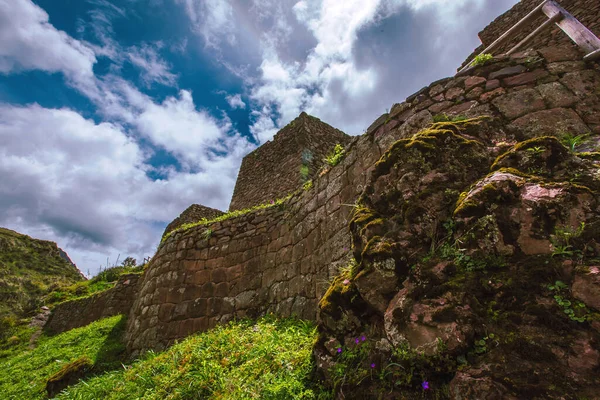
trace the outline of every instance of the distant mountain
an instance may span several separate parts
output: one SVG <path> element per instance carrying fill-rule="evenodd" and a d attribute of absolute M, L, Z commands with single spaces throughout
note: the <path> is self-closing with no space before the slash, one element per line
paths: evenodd
<path fill-rule="evenodd" d="M 86 279 L 69 258 L 67 254 L 53 242 L 35 239 L 8 229 L 0 228 L 0 318 L 12 315 L 19 317 L 35 311 L 40 305 L 40 297 L 59 286 L 72 284 Z"/>

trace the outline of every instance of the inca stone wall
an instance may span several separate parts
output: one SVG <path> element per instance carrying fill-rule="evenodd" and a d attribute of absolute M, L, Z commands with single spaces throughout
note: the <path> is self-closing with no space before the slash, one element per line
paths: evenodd
<path fill-rule="evenodd" d="M 284 197 L 300 187 L 305 179 L 311 179 L 324 164 L 323 159 L 332 151 L 336 144 L 347 145 L 352 138 L 342 132 L 303 112 L 300 116 L 291 122 L 276 134 L 273 140 L 266 143 L 251 153 L 244 157 L 237 180 L 229 210 L 244 209 Z M 307 175 L 302 177 L 300 170 L 304 164 L 308 168 Z"/>
<path fill-rule="evenodd" d="M 136 296 L 137 290 L 137 286 L 140 276 L 139 274 L 128 274 L 120 277 L 114 287 L 103 292 L 81 299 L 66 302 L 56 305 L 44 327 L 44 329 L 52 333 L 60 333 L 75 328 L 87 325 L 92 322 L 100 319 L 119 314 L 128 314 Z"/>
<path fill-rule="evenodd" d="M 208 219 L 212 219 L 217 217 L 223 214 L 223 212 L 219 210 L 207 207 L 197 204 L 193 204 L 181 213 L 179 217 L 172 221 L 166 228 L 163 234 L 163 237 L 168 233 L 176 229 L 185 224 L 190 223 L 196 222 L 205 218 Z"/>
<path fill-rule="evenodd" d="M 476 49 L 474 53 L 469 56 L 465 63 L 471 60 L 517 23 L 537 6 L 542 3 L 542 0 L 522 0 L 511 9 L 497 18 L 483 30 L 479 34 L 482 45 Z M 595 34 L 600 37 L 600 2 L 596 0 L 558 0 L 557 2 Z M 566 45 L 576 47 L 569 37 L 555 24 L 553 27 L 544 31 L 525 47 L 539 49 L 548 46 L 552 47 Z M 546 20 L 546 16 L 540 16 L 524 31 L 494 51 L 494 55 L 505 53 Z"/>
<path fill-rule="evenodd" d="M 584 63 L 580 52 L 568 43 L 513 55 L 474 69 L 469 76 L 440 80 L 408 97 L 405 102 L 393 106 L 390 113 L 382 115 L 369 128 L 366 134 L 357 138 L 348 146 L 345 159 L 323 176 L 316 178 L 311 189 L 299 192 L 282 205 L 203 227 L 196 227 L 169 237 L 160 247 L 142 278 L 139 293 L 129 315 L 126 339 L 128 348 L 134 355 L 146 349 L 159 349 L 194 332 L 205 330 L 229 319 L 271 312 L 284 316 L 295 314 L 308 319 L 315 319 L 317 304 L 332 278 L 350 259 L 350 234 L 347 226 L 350 214 L 368 176 L 379 157 L 396 140 L 409 137 L 443 115 L 468 117 L 486 115 L 494 117 L 519 140 L 535 136 L 591 134 L 579 148 L 597 152 L 600 145 L 600 70 L 597 63 Z M 213 233 L 207 240 L 207 228 Z"/>

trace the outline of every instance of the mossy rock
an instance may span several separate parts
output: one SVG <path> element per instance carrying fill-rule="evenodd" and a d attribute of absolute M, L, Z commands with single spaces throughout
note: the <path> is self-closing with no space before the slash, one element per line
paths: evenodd
<path fill-rule="evenodd" d="M 50 398 L 53 398 L 65 388 L 77 383 L 81 379 L 93 368 L 93 363 L 88 357 L 84 356 L 66 364 L 55 374 L 48 378 L 46 385 L 46 390 Z"/>

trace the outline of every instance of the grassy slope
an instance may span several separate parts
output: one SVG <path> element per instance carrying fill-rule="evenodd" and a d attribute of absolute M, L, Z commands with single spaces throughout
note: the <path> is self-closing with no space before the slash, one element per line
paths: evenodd
<path fill-rule="evenodd" d="M 32 238 L 4 228 L 0 228 L 0 317 L 14 316 L 36 310 L 41 296 L 47 293 L 54 288 L 73 284 L 84 279 L 79 272 L 77 268 L 61 257 L 57 246 L 53 242 L 38 240 Z"/>
<path fill-rule="evenodd" d="M 0 391 L 3 399 L 25 399 L 32 400 L 45 398 L 45 385 L 47 378 L 57 372 L 65 365 L 83 356 L 87 356 L 94 364 L 94 371 L 112 370 L 121 366 L 120 359 L 124 354 L 124 347 L 121 342 L 121 338 L 124 328 L 124 316 L 115 316 L 91 324 L 85 327 L 75 329 L 53 337 L 47 337 L 43 336 L 39 339 L 37 348 L 20 352 L 0 362 Z"/>
<path fill-rule="evenodd" d="M 117 315 L 53 337 L 42 336 L 36 349 L 17 352 L 0 363 L 0 391 L 3 399 L 45 399 L 45 381 L 67 364 L 83 356 L 89 357 L 94 364 L 96 375 L 65 390 L 58 399 L 237 399 L 305 399 L 328 398 L 310 386 L 309 380 L 313 367 L 311 356 L 313 343 L 316 337 L 316 328 L 310 323 L 293 319 L 277 320 L 271 317 L 233 323 L 189 338 L 162 353 L 148 353 L 143 360 L 139 360 L 124 369 L 119 362 L 123 355 L 123 346 L 120 341 L 124 326 L 124 318 Z"/>
<path fill-rule="evenodd" d="M 65 390 L 58 398 L 63 399 L 274 399 L 311 399 L 318 398 L 317 390 L 309 387 L 309 379 L 313 366 L 311 359 L 312 345 L 316 336 L 316 330 L 313 324 L 292 319 L 280 320 L 266 317 L 254 322 L 247 321 L 234 323 L 189 338 L 160 354 L 150 353 L 145 360 L 137 361 L 125 370 L 121 369 L 95 377 Z"/>

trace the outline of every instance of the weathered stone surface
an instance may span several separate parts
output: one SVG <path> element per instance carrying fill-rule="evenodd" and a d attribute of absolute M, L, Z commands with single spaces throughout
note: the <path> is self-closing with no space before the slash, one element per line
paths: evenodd
<path fill-rule="evenodd" d="M 557 82 L 551 82 L 553 83 L 543 84 L 538 86 L 537 89 L 547 103 L 549 107 L 554 108 L 565 107 L 569 107 L 576 103 L 578 99 L 567 89 L 561 84 Z"/>
<path fill-rule="evenodd" d="M 308 167 L 307 179 L 313 178 L 323 165 L 324 159 L 333 149 L 336 144 L 347 145 L 351 140 L 349 136 L 314 117 L 301 113 L 299 117 L 291 122 L 279 132 L 273 139 L 247 155 L 243 159 L 230 206 L 230 210 L 237 210 L 247 208 L 281 198 L 301 187 L 302 179 L 299 170 L 304 165 Z"/>
<path fill-rule="evenodd" d="M 535 89 L 525 89 L 515 92 L 508 93 L 493 100 L 492 102 L 505 117 L 510 119 L 514 119 L 523 115 L 536 111 L 542 110 L 546 107 L 540 94 Z"/>
<path fill-rule="evenodd" d="M 139 274 L 129 274 L 120 277 L 114 287 L 103 292 L 82 299 L 65 302 L 55 306 L 49 318 L 44 326 L 44 330 L 53 333 L 60 333 L 75 328 L 87 325 L 94 321 L 111 316 L 121 314 L 128 314 L 135 299 L 138 292 L 139 278 Z"/>
<path fill-rule="evenodd" d="M 547 135 L 564 135 L 566 132 L 574 135 L 585 134 L 589 132 L 588 128 L 577 114 L 572 109 L 564 108 L 557 108 L 555 109 L 535 112 L 524 116 L 513 121 L 512 125 L 525 133 L 527 137 L 531 137 Z"/>
<path fill-rule="evenodd" d="M 494 72 L 489 75 L 488 79 L 492 80 L 496 79 L 500 79 L 511 76 L 523 73 L 527 70 L 524 66 L 520 65 L 516 65 L 516 66 L 507 67 Z"/>
<path fill-rule="evenodd" d="M 541 69 L 539 69 L 534 71 L 528 72 L 507 78 L 503 79 L 503 84 L 510 87 L 513 86 L 518 86 L 525 85 L 536 82 L 539 79 L 548 76 L 548 72 Z"/>
<path fill-rule="evenodd" d="M 591 266 L 586 268 L 587 271 L 580 272 L 575 276 L 571 290 L 575 298 L 583 302 L 588 306 L 600 311 L 600 267 L 596 266 Z"/>

